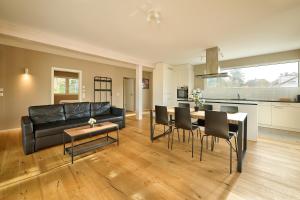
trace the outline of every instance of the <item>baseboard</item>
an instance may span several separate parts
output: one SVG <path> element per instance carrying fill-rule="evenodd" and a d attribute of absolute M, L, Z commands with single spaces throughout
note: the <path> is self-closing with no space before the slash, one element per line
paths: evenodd
<path fill-rule="evenodd" d="M 13 131 L 19 131 L 22 129 L 20 128 L 12 128 L 10 129 L 4 129 L 0 130 L 0 133 L 4 132 Z"/>
<path fill-rule="evenodd" d="M 270 128 L 275 129 L 288 131 L 295 132 L 300 132 L 300 130 L 298 129 L 289 128 L 285 127 L 272 126 L 272 125 L 259 124 L 260 127 Z"/>

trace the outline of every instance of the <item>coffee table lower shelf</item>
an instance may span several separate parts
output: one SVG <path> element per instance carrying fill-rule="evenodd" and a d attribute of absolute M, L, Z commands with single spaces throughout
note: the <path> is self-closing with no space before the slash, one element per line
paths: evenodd
<path fill-rule="evenodd" d="M 65 152 L 71 156 L 72 158 L 72 164 L 73 162 L 73 157 L 87 152 L 92 151 L 99 148 L 106 146 L 113 143 L 117 142 L 118 140 L 109 136 L 105 136 L 107 137 L 104 137 L 96 139 L 86 142 L 75 145 L 74 145 L 72 149 L 72 146 L 68 147 L 65 148 Z"/>

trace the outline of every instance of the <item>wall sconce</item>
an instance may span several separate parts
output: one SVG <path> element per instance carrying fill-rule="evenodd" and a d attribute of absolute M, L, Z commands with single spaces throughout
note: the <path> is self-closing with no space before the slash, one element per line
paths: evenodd
<path fill-rule="evenodd" d="M 26 68 L 25 67 L 24 74 L 28 75 L 29 74 L 29 70 L 30 69 Z"/>

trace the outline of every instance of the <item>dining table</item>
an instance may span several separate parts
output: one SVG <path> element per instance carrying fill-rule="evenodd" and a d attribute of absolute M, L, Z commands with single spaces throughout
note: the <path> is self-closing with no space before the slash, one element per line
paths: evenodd
<path fill-rule="evenodd" d="M 247 148 L 247 113 L 239 112 L 235 113 L 227 113 L 228 124 L 233 124 L 238 125 L 237 139 L 238 149 L 237 167 L 237 171 L 241 173 L 242 172 L 243 160 L 246 154 Z M 157 135 L 154 134 L 153 121 L 154 123 L 154 116 L 155 110 L 150 110 L 150 138 L 152 142 L 157 139 L 165 135 L 165 133 Z M 205 111 L 196 111 L 192 108 L 190 108 L 191 116 L 191 118 L 196 119 L 201 119 L 205 121 Z M 167 110 L 169 116 L 171 121 L 175 113 L 175 108 L 173 107 L 168 107 Z M 172 132 L 172 128 L 171 126 L 171 130 Z"/>

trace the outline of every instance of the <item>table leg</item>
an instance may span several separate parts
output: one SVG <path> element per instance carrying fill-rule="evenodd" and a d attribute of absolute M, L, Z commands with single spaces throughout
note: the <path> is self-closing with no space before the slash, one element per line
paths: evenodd
<path fill-rule="evenodd" d="M 246 152 L 247 148 L 247 116 L 244 121 L 244 139 L 243 152 Z"/>
<path fill-rule="evenodd" d="M 238 172 L 242 172 L 242 168 L 243 152 L 243 136 L 244 132 L 243 128 L 244 123 L 243 122 L 239 122 L 238 125 L 238 134 L 237 138 L 238 146 L 238 153 L 237 170 Z"/>
<path fill-rule="evenodd" d="M 153 131 L 153 112 L 154 111 L 150 110 L 150 139 L 152 143 L 153 141 L 154 134 Z"/>
<path fill-rule="evenodd" d="M 119 147 L 119 127 L 117 127 L 117 144 Z"/>
<path fill-rule="evenodd" d="M 65 141 L 64 137 L 65 133 L 63 133 L 63 153 L 65 156 Z"/>
<path fill-rule="evenodd" d="M 72 147 L 71 145 L 72 150 L 71 155 L 72 153 L 71 157 L 71 161 L 73 165 L 73 161 L 74 153 L 73 155 L 74 142 L 74 138 L 72 137 L 71 141 L 72 145 L 71 143 Z"/>

